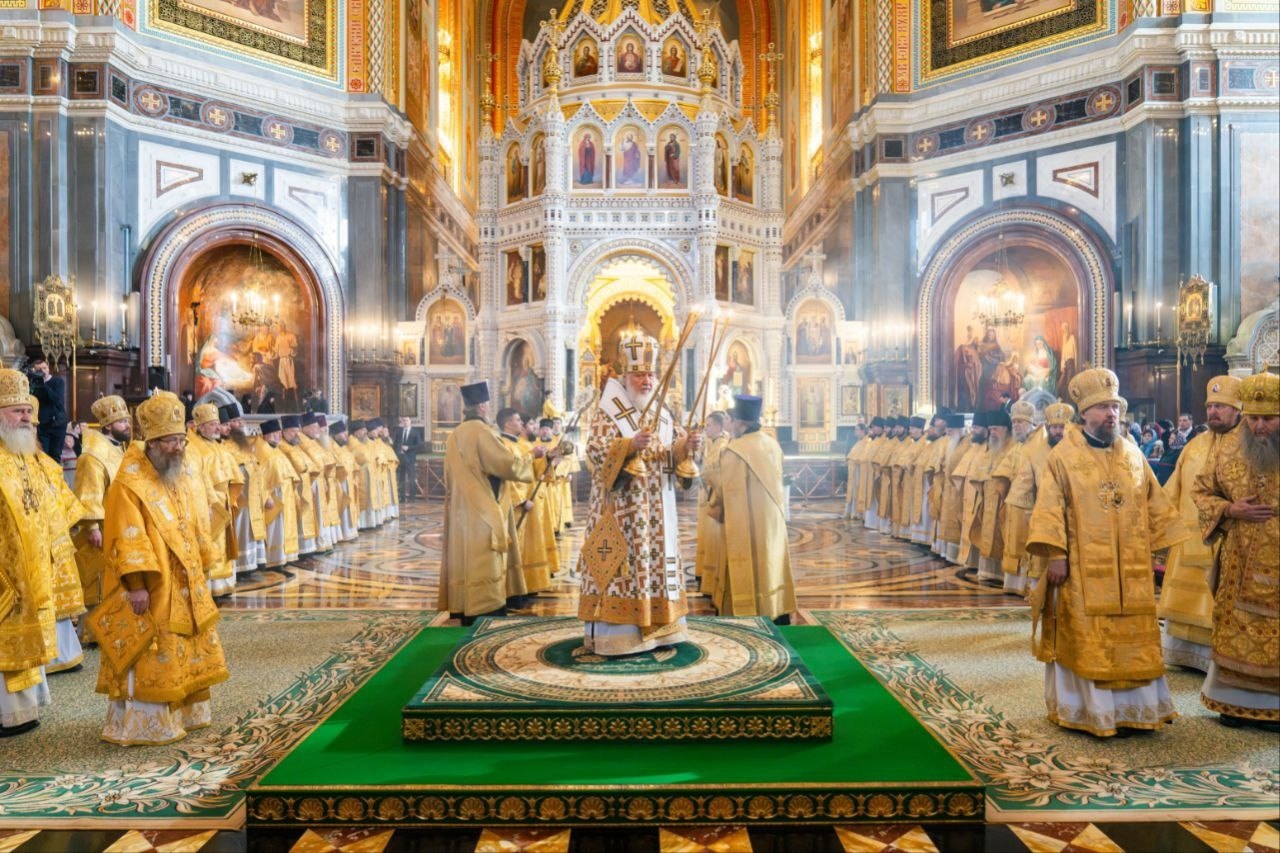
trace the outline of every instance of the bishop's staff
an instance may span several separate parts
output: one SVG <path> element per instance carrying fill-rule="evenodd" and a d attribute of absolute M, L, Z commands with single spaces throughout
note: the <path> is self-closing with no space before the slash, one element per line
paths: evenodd
<path fill-rule="evenodd" d="M 583 414 L 594 407 L 598 399 L 597 389 L 589 386 L 581 389 L 575 400 L 576 408 L 564 431 L 565 436 L 576 428 Z M 539 478 L 532 493 L 526 502 L 532 504 L 543 484 L 547 482 L 546 475 L 552 471 L 557 460 L 577 451 L 574 444 L 565 437 L 546 457 L 547 467 L 542 477 Z M 522 506 L 522 513 L 516 525 L 518 531 L 531 510 Z"/>
<path fill-rule="evenodd" d="M 713 321 L 710 355 L 700 385 L 689 412 L 686 428 L 690 433 L 701 430 L 706 418 L 707 392 L 710 378 L 722 348 L 728 336 L 730 313 L 727 312 Z M 697 465 L 693 462 L 692 457 L 687 457 L 676 466 L 675 472 L 677 477 L 686 480 L 692 480 L 699 476 Z M 699 417 L 695 426 L 695 415 Z"/>
<path fill-rule="evenodd" d="M 695 308 L 690 310 L 675 346 L 672 358 L 666 369 L 658 386 L 640 415 L 638 432 L 652 431 L 659 425 L 662 407 L 661 403 L 664 399 L 681 352 L 695 325 L 700 316 L 700 311 Z M 623 470 L 633 477 L 643 477 L 649 473 L 642 454 L 637 454 L 628 461 Z"/>

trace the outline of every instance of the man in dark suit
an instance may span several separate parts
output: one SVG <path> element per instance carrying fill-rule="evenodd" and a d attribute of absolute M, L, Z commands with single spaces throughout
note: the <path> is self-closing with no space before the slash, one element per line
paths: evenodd
<path fill-rule="evenodd" d="M 393 444 L 399 462 L 398 473 L 400 482 L 399 489 L 402 500 L 408 500 L 419 497 L 416 479 L 416 456 L 425 446 L 424 428 L 411 426 L 409 417 L 403 416 L 398 419 L 398 425 L 392 434 Z"/>
<path fill-rule="evenodd" d="M 64 379 L 52 374 L 48 360 L 39 356 L 31 364 L 28 374 L 31 394 L 39 401 L 38 437 L 45 453 L 60 464 L 68 421 L 68 414 L 66 410 L 66 384 Z"/>

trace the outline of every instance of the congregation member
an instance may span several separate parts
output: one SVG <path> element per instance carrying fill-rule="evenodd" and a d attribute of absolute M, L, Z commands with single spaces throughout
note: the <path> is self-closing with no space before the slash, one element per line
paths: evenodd
<path fill-rule="evenodd" d="M 687 641 L 685 617 L 688 610 L 679 545 L 674 467 L 701 447 L 701 434 L 686 435 L 659 400 L 655 400 L 659 354 L 658 342 L 643 334 L 625 334 L 619 341 L 621 376 L 607 379 L 591 427 L 586 449 L 592 482 L 578 614 L 584 625 L 584 648 L 604 657 L 632 654 Z M 590 551 L 597 536 L 612 540 L 615 531 L 618 539 L 608 556 Z"/>
<path fill-rule="evenodd" d="M 238 487 L 243 483 L 231 456 L 222 445 L 220 414 L 218 407 L 210 403 L 201 403 L 192 408 L 192 427 L 187 430 L 188 440 L 185 462 L 194 469 L 205 492 L 205 499 L 209 508 L 209 534 L 214 544 L 214 557 L 207 571 L 207 578 L 212 594 L 216 597 L 230 594 L 235 588 L 235 569 L 238 553 L 237 541 L 233 524 L 233 499 L 238 496 Z"/>
<path fill-rule="evenodd" d="M 786 522 L 781 448 L 773 437 L 761 430 L 761 397 L 737 394 L 730 418 L 731 438 L 719 456 L 718 487 L 710 502 L 723 510 L 724 548 L 713 602 L 721 616 L 764 616 L 782 625 L 789 624 L 796 606 Z"/>
<path fill-rule="evenodd" d="M 102 651 L 96 689 L 108 697 L 107 719 L 101 739 L 121 745 L 163 745 L 211 724 L 210 688 L 229 677 L 216 625 L 219 615 L 202 568 L 215 560 L 215 548 L 208 536 L 207 515 L 200 504 L 204 490 L 191 469 L 184 465 L 185 447 L 184 408 L 178 396 L 160 390 L 138 406 L 137 417 L 143 442 L 133 444 L 126 452 L 115 480 L 108 489 L 104 529 L 106 561 L 103 602 L 90 619 Z"/>
<path fill-rule="evenodd" d="M 1264 372 L 1244 378 L 1239 387 L 1244 426 L 1221 434 L 1217 446 L 1192 486 L 1200 518 L 1199 534 L 1207 541 L 1220 542 L 1216 563 L 1210 666 L 1201 693 L 1201 702 L 1229 727 L 1251 725 L 1272 732 L 1280 731 L 1280 619 L 1277 591 L 1280 584 L 1280 376 Z"/>
<path fill-rule="evenodd" d="M 1045 698 L 1049 721 L 1063 727 L 1085 731 L 1098 737 L 1111 737 L 1126 729 L 1155 730 L 1176 717 L 1165 674 L 1156 615 L 1152 554 L 1186 539 L 1182 523 L 1137 446 L 1119 431 L 1122 402 L 1115 373 L 1102 367 L 1081 371 L 1069 383 L 1069 392 L 1080 413 L 1081 429 L 1070 430 L 1049 455 L 1030 522 L 1028 551 L 1048 558 L 1047 568 L 1032 597 L 1032 611 L 1043 626 L 1042 638 L 1036 645 L 1037 656 L 1045 665 Z"/>
<path fill-rule="evenodd" d="M 506 481 L 533 482 L 532 458 L 541 458 L 546 450 L 535 445 L 527 455 L 518 452 L 488 423 L 490 396 L 486 381 L 462 386 L 463 422 L 451 433 L 446 443 L 444 477 L 446 493 L 438 608 L 460 617 L 466 626 L 480 616 L 501 616 L 507 614 L 507 600 L 526 593 L 520 562 L 520 551 L 512 500 L 502 486 Z"/>
<path fill-rule="evenodd" d="M 1200 535 L 1192 535 L 1185 541 L 1171 548 L 1167 557 L 1157 616 L 1163 620 L 1162 639 L 1165 664 L 1187 667 L 1206 674 L 1210 668 L 1214 601 L 1211 580 L 1214 556 L 1213 550 Z M 1208 383 L 1206 393 L 1206 420 L 1210 431 L 1190 439 L 1179 455 L 1173 473 L 1163 486 L 1166 494 L 1178 510 L 1188 530 L 1200 532 L 1201 524 L 1193 487 L 1199 474 L 1214 457 L 1223 438 L 1236 430 L 1241 421 L 1240 378 L 1225 375 L 1213 377 Z"/>
<path fill-rule="evenodd" d="M 394 450 L 398 461 L 399 493 L 406 501 L 420 497 L 416 476 L 418 454 L 423 451 L 426 445 L 422 427 L 413 427 L 409 416 L 398 417 L 394 438 Z"/>
<path fill-rule="evenodd" d="M 37 434 L 36 399 L 30 395 L 27 377 L 17 370 L 0 369 L 0 737 L 15 736 L 36 728 L 41 708 L 50 705 L 51 696 L 46 680 L 46 667 L 59 660 L 75 660 L 80 645 L 70 625 L 57 625 L 58 608 L 70 605 L 69 590 L 63 590 L 62 575 L 73 575 L 77 599 L 81 590 L 69 530 L 85 512 L 66 484 L 59 466 L 43 452 Z"/>
<path fill-rule="evenodd" d="M 102 529 L 106 490 L 115 476 L 132 436 L 131 416 L 125 399 L 112 395 L 99 398 L 92 403 L 90 409 L 98 425 L 98 429 L 86 429 L 82 436 L 82 449 L 77 461 L 72 489 L 84 509 L 84 514 L 73 537 L 83 600 L 86 608 L 91 609 L 101 601 L 101 583 L 104 560 L 102 548 Z M 80 638 L 85 640 L 85 633 L 81 627 Z"/>
<path fill-rule="evenodd" d="M 299 556 L 299 531 L 297 507 L 297 493 L 299 477 L 290 461 L 279 448 L 282 437 L 282 428 L 279 419 L 270 419 L 260 424 L 260 439 L 254 444 L 264 499 L 264 522 L 266 527 L 264 545 L 266 568 L 278 568 L 297 560 Z"/>

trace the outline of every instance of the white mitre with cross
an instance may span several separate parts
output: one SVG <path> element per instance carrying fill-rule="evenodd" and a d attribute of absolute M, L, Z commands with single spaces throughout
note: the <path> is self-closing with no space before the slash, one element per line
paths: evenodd
<path fill-rule="evenodd" d="M 624 438 L 632 438 L 641 428 L 642 407 L 638 408 L 633 405 L 624 378 L 633 373 L 653 373 L 656 380 L 659 363 L 659 346 L 653 338 L 642 333 L 624 333 L 618 343 L 619 363 L 623 379 L 611 377 L 606 383 L 600 399 L 599 411 L 612 420 Z M 654 401 L 654 407 L 660 410 L 661 419 L 657 435 L 664 448 L 670 448 L 674 437 L 673 422 L 669 412 L 661 405 L 661 401 Z M 650 420 L 654 417 L 651 411 Z"/>

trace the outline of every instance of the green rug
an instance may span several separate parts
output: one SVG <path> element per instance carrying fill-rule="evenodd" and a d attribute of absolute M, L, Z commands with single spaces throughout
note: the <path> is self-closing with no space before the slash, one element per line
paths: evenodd
<path fill-rule="evenodd" d="M 1153 733 L 1104 740 L 1058 727 L 1047 720 L 1043 696 L 1044 666 L 1031 656 L 1029 614 L 1025 608 L 992 608 L 853 612 L 820 610 L 813 615 L 842 639 L 886 687 L 985 783 L 989 820 L 1223 820 L 1274 819 L 1280 811 L 1280 753 L 1276 736 L 1252 729 L 1225 729 L 1198 700 L 1202 674 L 1171 668 L 1166 675 L 1179 716 L 1174 725 Z"/>
<path fill-rule="evenodd" d="M 398 611 L 225 611 L 219 627 L 232 679 L 212 688 L 213 725 L 174 744 L 158 747 L 120 747 L 100 740 L 107 700 L 93 690 L 98 668 L 96 648 L 88 650 L 83 671 L 50 677 L 53 705 L 41 711 L 41 726 L 29 734 L 0 741 L 0 824 L 8 827 L 68 829 L 117 826 L 237 828 L 243 824 L 245 788 L 369 677 L 436 614 Z"/>
<path fill-rule="evenodd" d="M 573 616 L 481 619 L 403 709 L 403 737 L 408 742 L 472 740 L 544 741 L 801 740 L 831 738 L 832 710 L 831 700 L 768 618 L 729 619 L 690 617 L 687 621 L 687 642 L 645 653 L 611 658 L 585 652 L 582 622 Z"/>
<path fill-rule="evenodd" d="M 894 820 L 939 821 L 982 820 L 983 789 L 955 759 L 893 699 L 824 627 L 783 628 L 782 633 L 830 695 L 835 707 L 834 739 L 828 742 L 705 743 L 439 742 L 406 745 L 400 736 L 400 709 L 465 634 L 465 629 L 435 628 L 422 631 L 397 656 L 249 790 L 249 825 L 392 825 L 430 822 L 435 825 L 624 825 L 753 822 L 786 824 Z"/>

